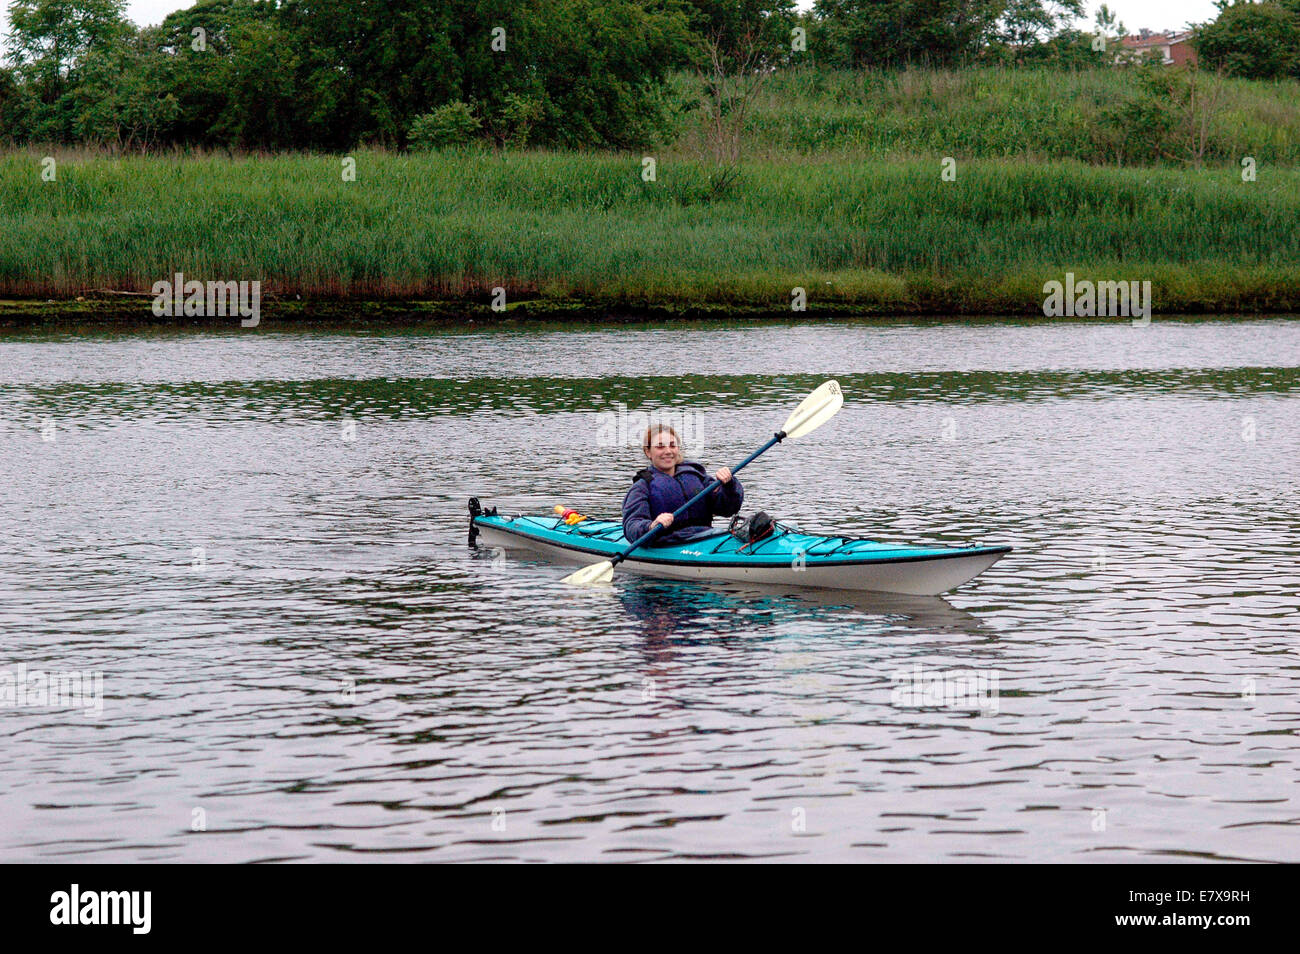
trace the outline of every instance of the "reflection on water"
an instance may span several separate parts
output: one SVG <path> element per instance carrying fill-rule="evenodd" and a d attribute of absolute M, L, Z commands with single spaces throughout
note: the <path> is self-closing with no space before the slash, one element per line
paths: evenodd
<path fill-rule="evenodd" d="M 519 417 L 563 411 L 592 415 L 623 407 L 663 406 L 664 377 L 530 378 L 504 377 L 459 379 L 397 378 L 370 380 L 330 379 L 304 381 L 260 380 L 208 382 L 32 384 L 13 395 L 29 415 L 55 417 L 87 427 L 103 427 L 124 419 L 162 423 L 203 421 L 217 424 L 239 416 L 283 422 L 347 413 L 361 420 L 399 420 L 414 414 L 437 419 L 484 412 Z M 1077 398 L 1096 400 L 1118 395 L 1189 393 L 1209 398 L 1284 395 L 1300 392 L 1300 379 L 1286 368 L 1135 371 L 891 373 L 839 374 L 840 382 L 860 406 L 908 401 L 975 402 L 1023 402 Z M 671 379 L 676 393 L 725 398 L 732 407 L 766 407 L 798 390 L 811 391 L 827 376 L 801 373 L 773 379 L 745 377 L 745 388 L 737 391 L 737 377 L 685 375 Z M 96 415 L 82 417 L 91 406 Z"/>
<path fill-rule="evenodd" d="M 978 617 L 954 607 L 944 598 L 768 586 L 760 589 L 741 584 L 684 582 L 637 577 L 623 581 L 615 592 L 628 616 L 641 622 L 645 637 L 670 641 L 698 633 L 717 635 L 732 629 L 750 638 L 761 635 L 763 628 L 793 619 L 803 626 L 824 621 L 837 628 L 851 621 L 860 631 L 874 628 L 894 634 L 912 628 L 921 633 L 941 628 L 958 629 L 972 637 L 983 628 Z"/>
<path fill-rule="evenodd" d="M 893 326 L 628 328 L 616 332 L 151 334 L 62 341 L 30 334 L 0 340 L 0 668 L 103 672 L 102 714 L 38 705 L 0 707 L 9 768 L 0 777 L 0 860 L 628 860 L 705 857 L 841 860 L 1298 860 L 1297 592 L 1300 322 L 1238 324 Z M 773 451 L 747 471 L 748 503 L 804 527 L 917 543 L 1010 543 L 1018 549 L 966 589 L 929 599 L 672 582 L 620 575 L 611 588 L 576 591 L 558 584 L 568 568 L 465 547 L 465 499 L 473 494 L 509 513 L 548 510 L 556 502 L 613 514 L 638 464 L 634 450 L 601 442 L 597 418 L 620 405 L 700 410 L 696 454 L 711 463 L 735 462 L 769 434 L 803 392 L 834 374 L 850 400 L 831 426 Z M 969 674 L 997 680 L 996 708 L 960 704 Z M 933 697 L 899 695 L 909 679 L 940 691 Z"/>

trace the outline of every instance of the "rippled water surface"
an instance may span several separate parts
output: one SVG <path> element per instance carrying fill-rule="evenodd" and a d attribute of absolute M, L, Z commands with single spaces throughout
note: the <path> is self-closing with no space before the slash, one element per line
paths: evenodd
<path fill-rule="evenodd" d="M 1237 323 L 715 326 L 630 327 L 614 330 L 154 333 L 73 338 L 9 333 L 0 352 L 0 670 L 102 672 L 102 712 L 7 702 L 0 709 L 0 861 L 521 860 L 801 859 L 806 860 L 1300 860 L 1300 515 L 1300 320 Z M 801 595 L 620 577 L 609 590 L 574 591 L 559 584 L 565 568 L 466 548 L 466 501 L 472 493 L 508 512 L 542 512 L 559 503 L 612 515 L 639 464 L 636 448 L 610 445 L 622 410 L 691 413 L 692 453 L 714 466 L 735 462 L 768 437 L 802 396 L 830 375 L 845 387 L 846 408 L 820 432 L 773 450 L 743 474 L 749 503 L 807 528 L 906 542 L 1011 543 L 1017 550 L 973 583 L 943 598 Z M 980 708 L 910 701 L 899 679 L 965 671 L 997 685 Z"/>

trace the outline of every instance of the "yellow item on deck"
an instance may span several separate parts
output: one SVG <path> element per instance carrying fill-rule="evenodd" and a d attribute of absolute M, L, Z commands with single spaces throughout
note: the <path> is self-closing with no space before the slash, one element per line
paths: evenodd
<path fill-rule="evenodd" d="M 574 510 L 566 508 L 562 505 L 555 505 L 553 509 L 556 514 L 560 516 L 565 524 L 569 525 L 573 525 L 589 518 L 581 514 Z"/>

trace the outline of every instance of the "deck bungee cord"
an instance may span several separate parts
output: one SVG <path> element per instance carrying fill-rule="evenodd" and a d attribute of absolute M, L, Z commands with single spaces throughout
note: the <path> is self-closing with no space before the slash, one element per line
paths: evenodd
<path fill-rule="evenodd" d="M 793 526 L 773 520 L 773 532 L 756 541 L 748 542 L 740 549 L 751 555 L 756 555 L 783 536 L 794 535 L 802 536 L 819 541 L 804 549 L 805 555 L 820 557 L 858 554 L 869 550 L 874 554 L 883 553 L 880 542 L 867 538 L 838 535 L 819 535 L 807 533 Z M 514 515 L 502 518 L 507 520 L 528 519 L 540 523 L 548 520 L 552 523 L 547 529 L 553 532 L 591 539 L 608 541 L 625 540 L 622 526 L 617 523 L 599 526 L 610 522 L 588 518 L 587 522 L 595 523 L 597 527 L 584 529 L 582 524 L 566 525 L 562 519 Z M 682 544 L 697 548 L 712 543 L 709 554 L 716 554 L 732 539 L 739 539 L 729 530 L 720 530 L 708 535 L 703 534 Z M 915 550 L 915 547 L 898 547 L 897 551 Z M 818 546 L 827 546 L 825 550 L 817 550 Z"/>

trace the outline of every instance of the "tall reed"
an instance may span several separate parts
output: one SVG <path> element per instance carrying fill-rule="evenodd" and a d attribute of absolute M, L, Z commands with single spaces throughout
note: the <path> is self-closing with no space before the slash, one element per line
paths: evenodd
<path fill-rule="evenodd" d="M 1118 279 L 1160 275 L 1190 301 L 1219 299 L 1232 288 L 1294 287 L 1300 267 L 1300 170 L 1265 168 L 1256 182 L 1244 182 L 1236 169 L 1114 169 L 1068 162 L 958 161 L 956 181 L 943 181 L 938 160 L 883 162 L 762 160 L 748 163 L 737 181 L 719 191 L 715 170 L 708 163 L 662 156 L 654 183 L 643 181 L 641 156 L 455 152 L 421 155 L 357 152 L 357 181 L 344 181 L 338 156 L 67 158 L 57 163 L 57 181 L 43 182 L 38 153 L 0 156 L 0 297 L 92 295 L 105 290 L 144 292 L 177 270 L 200 280 L 262 279 L 267 294 L 383 298 L 473 296 L 503 285 L 511 294 L 630 301 L 788 301 L 792 286 L 805 286 L 814 299 L 914 306 L 930 293 L 971 295 L 988 306 L 1021 298 L 1066 269 Z"/>

